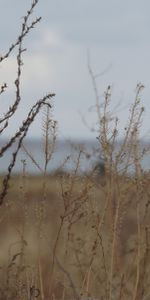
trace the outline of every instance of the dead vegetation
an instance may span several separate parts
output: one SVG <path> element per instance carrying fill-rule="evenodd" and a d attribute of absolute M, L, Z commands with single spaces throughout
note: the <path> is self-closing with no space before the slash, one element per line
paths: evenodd
<path fill-rule="evenodd" d="M 119 118 L 111 114 L 110 106 L 112 89 L 109 85 L 104 94 L 103 103 L 99 102 L 97 83 L 97 78 L 88 62 L 89 72 L 91 77 L 96 100 L 96 107 L 98 120 L 97 137 L 98 149 L 104 163 L 102 176 L 95 176 L 95 167 L 88 174 L 80 175 L 80 162 L 86 150 L 79 149 L 74 170 L 67 173 L 58 171 L 54 177 L 46 172 L 54 152 L 57 133 L 57 124 L 51 114 L 51 99 L 55 94 L 49 94 L 37 101 L 30 111 L 26 119 L 18 130 L 0 150 L 0 156 L 4 156 L 7 149 L 17 142 L 16 149 L 12 154 L 12 158 L 5 176 L 1 177 L 0 210 L 0 241 L 3 246 L 0 250 L 0 299 L 5 300 L 34 300 L 66 299 L 148 300 L 150 296 L 149 280 L 150 276 L 150 248 L 149 244 L 150 232 L 149 214 L 150 179 L 149 172 L 145 173 L 140 162 L 149 149 L 143 149 L 140 139 L 140 130 L 144 109 L 141 103 L 142 84 L 137 85 L 135 97 L 130 109 L 128 123 L 124 130 L 124 137 L 121 144 L 117 143 L 119 132 Z M 16 111 L 21 102 L 20 80 L 22 67 L 23 39 L 40 20 L 39 18 L 28 24 L 30 16 L 39 0 L 35 0 L 24 18 L 20 35 L 16 41 L 5 54 L 1 57 L 0 62 L 9 57 L 14 48 L 18 47 L 17 62 L 17 77 L 15 81 L 16 98 L 13 104 L 1 119 L 1 136 L 3 135 L 11 117 L 15 115 Z M 31 124 L 40 110 L 45 105 L 43 125 L 43 153 L 45 160 L 44 166 L 41 167 L 23 143 Z M 11 176 L 18 152 L 22 146 L 32 163 L 41 171 L 41 177 L 28 177 L 26 164 L 24 160 L 22 171 L 19 177 Z M 7 83 L 1 85 L 0 93 L 1 98 L 7 87 Z"/>

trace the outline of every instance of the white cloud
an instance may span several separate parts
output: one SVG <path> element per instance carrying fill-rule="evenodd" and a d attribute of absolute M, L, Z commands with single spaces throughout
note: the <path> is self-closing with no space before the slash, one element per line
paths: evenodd
<path fill-rule="evenodd" d="M 47 48 L 55 47 L 53 48 L 60 47 L 62 43 L 62 38 L 58 32 L 50 29 L 49 27 L 44 27 L 44 29 L 43 27 L 41 31 L 40 29 L 41 42 L 44 47 L 49 47 Z"/>

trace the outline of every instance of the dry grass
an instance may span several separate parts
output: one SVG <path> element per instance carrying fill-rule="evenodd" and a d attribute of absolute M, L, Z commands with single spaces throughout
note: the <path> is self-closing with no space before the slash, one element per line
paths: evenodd
<path fill-rule="evenodd" d="M 4 290 L 10 288 L 9 294 L 15 287 L 16 299 L 28 299 L 26 294 L 32 286 L 39 290 L 40 294 L 38 299 L 42 299 L 41 293 L 43 293 L 43 299 L 68 299 L 86 297 L 90 296 L 99 299 L 109 299 L 110 284 L 109 280 L 111 265 L 112 246 L 114 235 L 114 225 L 116 213 L 115 198 L 115 190 L 113 197 L 114 202 L 113 215 L 110 207 L 107 207 L 104 220 L 103 217 L 106 205 L 106 183 L 102 185 L 96 181 L 96 185 L 86 177 L 79 178 L 79 177 L 74 178 L 74 185 L 72 188 L 70 178 L 63 176 L 63 194 L 62 191 L 62 179 L 54 177 L 48 176 L 44 179 L 46 183 L 46 200 L 43 208 L 42 199 L 43 177 L 26 177 L 24 182 L 22 176 L 11 179 L 11 185 L 6 200 L 6 204 L 1 212 L 1 229 L 0 236 L 3 247 L 0 254 L 1 266 L 1 285 Z M 138 243 L 138 232 L 135 197 L 136 199 L 136 184 L 134 180 L 119 178 L 119 184 L 121 189 L 126 192 L 126 200 L 119 214 L 119 219 L 116 232 L 115 250 L 113 254 L 112 299 L 133 299 L 133 290 L 135 283 L 138 263 L 140 265 L 140 269 L 137 299 L 144 299 L 143 294 L 149 292 L 147 282 L 149 271 L 149 214 L 147 205 L 150 191 L 149 184 L 150 179 L 147 175 L 144 180 L 144 189 L 146 192 L 140 204 L 140 246 Z M 64 201 L 71 201 L 66 198 L 71 186 L 71 198 L 72 202 L 65 209 Z M 9 288 L 6 284 L 9 278 L 2 276 L 9 271 L 11 275 L 9 284 Z M 140 247 L 140 261 L 138 261 L 138 247 Z M 20 292 L 18 287 L 20 282 Z M 88 194 L 85 189 L 87 186 Z"/>
<path fill-rule="evenodd" d="M 103 174 L 96 175 L 96 168 L 91 169 L 88 174 L 80 175 L 80 163 L 83 155 L 87 155 L 85 149 L 79 149 L 73 171 L 67 173 L 59 172 L 54 176 L 48 174 L 47 169 L 55 149 L 55 144 L 57 133 L 57 123 L 51 114 L 52 104 L 48 102 L 55 94 L 48 94 L 37 102 L 31 109 L 27 117 L 18 130 L 0 150 L 0 158 L 13 144 L 17 145 L 5 175 L 0 181 L 0 241 L 2 246 L 0 250 L 0 300 L 31 300 L 36 299 L 43 300 L 66 299 L 146 300 L 150 298 L 149 280 L 150 276 L 150 214 L 149 210 L 150 182 L 150 174 L 144 172 L 141 165 L 142 158 L 149 149 L 143 149 L 140 140 L 140 130 L 144 109 L 141 103 L 142 84 L 137 85 L 134 101 L 129 110 L 129 117 L 121 144 L 118 145 L 119 127 L 119 119 L 111 113 L 110 105 L 112 91 L 109 85 L 105 91 L 102 104 L 100 102 L 97 84 L 97 77 L 94 73 L 88 59 L 88 67 L 95 93 L 97 117 L 97 132 L 98 150 L 103 162 Z M 13 116 L 21 103 L 20 81 L 22 68 L 22 54 L 25 50 L 22 45 L 24 38 L 29 32 L 40 20 L 40 17 L 28 24 L 30 17 L 39 0 L 33 0 L 30 9 L 24 17 L 20 35 L 16 41 L 0 59 L 0 63 L 8 58 L 13 50 L 18 47 L 17 58 L 17 77 L 15 81 L 16 98 L 13 104 L 0 120 L 1 128 L 1 137 L 9 125 L 9 120 Z M 38 163 L 23 143 L 31 124 L 40 110 L 45 105 L 43 125 L 43 153 L 45 161 L 42 167 Z M 41 171 L 41 177 L 27 177 L 26 163 L 24 160 L 22 174 L 17 177 L 11 177 L 19 150 L 22 147 L 34 165 Z M 4 93 L 8 85 L 5 83 L 0 86 L 0 97 Z"/>

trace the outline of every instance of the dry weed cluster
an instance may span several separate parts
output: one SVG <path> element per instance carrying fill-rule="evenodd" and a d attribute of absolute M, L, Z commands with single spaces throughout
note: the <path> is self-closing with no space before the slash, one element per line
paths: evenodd
<path fill-rule="evenodd" d="M 144 109 L 141 103 L 142 84 L 137 84 L 135 98 L 130 109 L 128 123 L 124 131 L 124 139 L 118 144 L 119 126 L 119 119 L 111 114 L 110 106 L 112 93 L 110 85 L 106 90 L 102 105 L 99 101 L 97 85 L 97 75 L 94 74 L 89 60 L 88 66 L 95 94 L 98 121 L 97 150 L 101 156 L 103 163 L 103 171 L 99 175 L 95 167 L 81 176 L 80 169 L 81 158 L 86 155 L 86 149 L 80 148 L 77 154 L 75 166 L 73 171 L 63 172 L 57 171 L 56 175 L 50 175 L 47 170 L 55 150 L 55 144 L 57 133 L 57 122 L 53 120 L 51 99 L 55 95 L 50 93 L 36 102 L 18 130 L 0 150 L 0 157 L 4 156 L 7 150 L 15 145 L 16 149 L 12 154 L 12 158 L 5 176 L 1 177 L 0 206 L 0 238 L 1 242 L 0 259 L 0 300 L 34 300 L 68 299 L 131 300 L 150 300 L 150 215 L 149 211 L 150 201 L 149 172 L 143 171 L 141 161 L 149 149 L 143 148 L 139 137 Z M 0 63 L 9 57 L 14 49 L 17 49 L 17 77 L 15 81 L 16 97 L 13 104 L 0 120 L 1 127 L 0 132 L 2 137 L 12 118 L 15 114 L 21 102 L 20 80 L 22 72 L 22 57 L 24 50 L 23 43 L 26 36 L 40 20 L 40 17 L 29 23 L 33 11 L 39 0 L 33 0 L 31 7 L 24 17 L 20 34 L 16 41 L 0 59 Z M 43 144 L 44 164 L 42 167 L 26 147 L 24 141 L 30 127 L 38 113 L 45 105 L 43 123 Z M 26 161 L 22 161 L 22 174 L 16 177 L 11 175 L 18 153 L 21 148 L 41 173 L 39 177 L 28 177 Z M 1 98 L 7 89 L 7 84 L 3 83 L 0 88 Z M 67 157 L 64 165 L 71 158 Z"/>

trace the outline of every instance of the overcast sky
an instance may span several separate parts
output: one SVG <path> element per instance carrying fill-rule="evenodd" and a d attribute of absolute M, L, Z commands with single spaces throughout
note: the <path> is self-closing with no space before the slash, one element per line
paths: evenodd
<path fill-rule="evenodd" d="M 142 94 L 142 100 L 143 104 L 146 108 L 144 115 L 143 134 L 147 133 L 150 126 L 149 118 L 150 114 L 150 36 L 149 32 L 150 26 L 150 0 L 128 0 L 124 1 L 116 0 L 39 0 L 33 16 L 42 16 L 42 20 L 23 42 L 28 51 L 24 55 L 24 63 L 22 81 L 22 103 L 16 116 L 11 122 L 11 126 L 7 130 L 6 135 L 11 135 L 26 116 L 32 104 L 42 96 L 48 92 L 55 92 L 54 107 L 53 114 L 58 123 L 59 136 L 63 138 L 88 138 L 95 137 L 96 133 L 91 132 L 83 123 L 81 115 L 82 114 L 91 128 L 96 122 L 96 115 L 93 109 L 89 109 L 95 105 L 95 100 L 92 85 L 87 66 L 87 49 L 89 49 L 91 58 L 91 65 L 94 73 L 98 73 L 106 70 L 103 76 L 101 76 L 97 82 L 101 102 L 102 101 L 104 92 L 109 83 L 113 88 L 112 102 L 111 106 L 113 111 L 119 114 L 120 120 L 119 128 L 124 126 L 128 118 L 128 110 L 130 103 L 134 100 L 135 90 L 137 83 L 141 82 L 145 85 L 145 89 Z M 0 53 L 4 53 L 16 38 L 21 27 L 22 17 L 30 6 L 31 1 L 27 0 L 0 0 Z M 0 65 L 0 83 L 7 82 L 9 87 L 5 97 L 1 97 L 0 101 L 1 109 L 4 112 L 13 100 L 15 96 L 14 80 L 16 75 L 16 64 L 14 53 L 9 59 Z M 42 133 L 41 128 L 42 113 L 32 127 L 29 136 L 36 137 L 40 137 Z M 117 102 L 120 102 L 120 106 L 115 110 Z"/>

